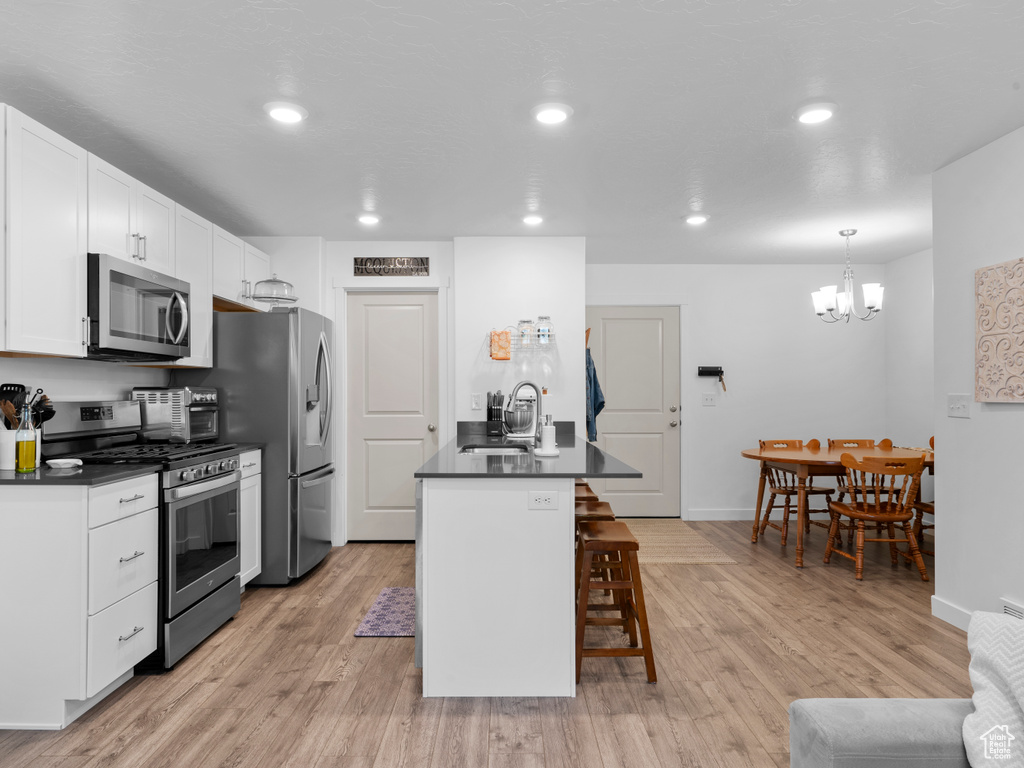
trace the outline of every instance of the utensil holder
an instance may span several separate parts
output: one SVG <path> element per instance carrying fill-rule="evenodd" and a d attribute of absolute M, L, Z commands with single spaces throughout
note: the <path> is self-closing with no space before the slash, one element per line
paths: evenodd
<path fill-rule="evenodd" d="M 0 430 L 0 470 L 4 470 L 15 471 L 15 430 Z"/>

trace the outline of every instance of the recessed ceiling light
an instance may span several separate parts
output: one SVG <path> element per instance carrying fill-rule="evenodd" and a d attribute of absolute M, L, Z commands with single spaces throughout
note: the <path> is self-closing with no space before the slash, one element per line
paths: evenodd
<path fill-rule="evenodd" d="M 831 118 L 838 108 L 836 104 L 829 102 L 811 102 L 800 107 L 795 116 L 798 121 L 805 124 L 816 124 L 826 121 Z"/>
<path fill-rule="evenodd" d="M 573 113 L 573 109 L 568 105 L 561 103 L 545 103 L 539 105 L 533 109 L 533 115 L 538 122 L 549 125 L 555 125 L 566 121 Z"/>
<path fill-rule="evenodd" d="M 532 226 L 537 226 L 543 222 L 543 218 L 541 216 L 534 214 L 524 216 L 523 223 Z"/>
<path fill-rule="evenodd" d="M 703 225 L 710 217 L 706 214 L 702 213 L 694 213 L 685 218 L 686 223 L 693 226 Z"/>
<path fill-rule="evenodd" d="M 358 221 L 363 224 L 370 226 L 378 224 L 380 220 L 379 216 L 372 214 L 367 213 L 359 216 Z"/>
<path fill-rule="evenodd" d="M 264 105 L 264 109 L 268 115 L 277 121 L 284 123 L 292 124 L 300 122 L 308 116 L 308 111 L 302 107 L 293 103 L 283 102 L 271 102 Z"/>

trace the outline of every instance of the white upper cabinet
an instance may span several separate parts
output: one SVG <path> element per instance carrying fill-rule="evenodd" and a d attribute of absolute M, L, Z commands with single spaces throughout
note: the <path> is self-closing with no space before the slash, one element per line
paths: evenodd
<path fill-rule="evenodd" d="M 269 256 L 219 227 L 214 228 L 214 295 L 226 300 L 255 309 L 266 310 L 268 306 L 255 301 L 251 298 L 254 286 L 258 281 L 270 278 L 270 261 Z"/>
<path fill-rule="evenodd" d="M 193 367 L 212 367 L 213 361 L 212 329 L 213 315 L 212 303 L 214 226 L 208 221 L 177 204 L 175 215 L 175 262 L 177 269 L 177 277 L 188 282 L 190 286 L 190 357 L 179 360 L 177 365 Z"/>
<path fill-rule="evenodd" d="M 88 248 L 90 252 L 107 254 L 129 261 L 141 263 L 161 273 L 177 276 L 175 266 L 175 205 L 173 201 L 91 153 L 88 155 L 89 209 Z"/>
<path fill-rule="evenodd" d="M 240 239 L 215 225 L 214 230 L 213 263 L 213 294 L 219 297 L 237 303 L 244 303 L 247 297 L 244 280 L 244 263 L 245 245 Z"/>
<path fill-rule="evenodd" d="M 5 107 L 5 168 L 4 189 L 7 216 L 4 247 L 7 274 L 0 293 L 5 321 L 4 348 L 8 351 L 76 357 L 85 356 L 85 327 L 87 227 L 87 152 L 13 108 Z"/>
<path fill-rule="evenodd" d="M 269 255 L 248 244 L 245 244 L 245 277 L 248 295 L 248 304 L 253 307 L 267 312 L 271 305 L 251 299 L 257 282 L 271 278 Z"/>

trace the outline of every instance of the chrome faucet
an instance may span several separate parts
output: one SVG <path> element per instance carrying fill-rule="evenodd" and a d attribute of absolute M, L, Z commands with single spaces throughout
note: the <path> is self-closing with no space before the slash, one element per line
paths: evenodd
<path fill-rule="evenodd" d="M 529 381 L 524 380 L 516 384 L 511 393 L 510 398 L 510 407 L 514 408 L 518 391 L 524 385 L 530 386 L 536 392 L 535 419 L 535 430 L 534 437 L 535 441 L 539 442 L 541 436 L 542 416 L 542 401 L 541 388 Z"/>

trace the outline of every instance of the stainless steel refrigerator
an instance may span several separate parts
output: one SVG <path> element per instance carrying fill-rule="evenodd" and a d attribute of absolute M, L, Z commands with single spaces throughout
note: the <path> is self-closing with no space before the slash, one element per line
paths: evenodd
<path fill-rule="evenodd" d="M 172 383 L 217 387 L 220 398 L 220 440 L 237 443 L 248 442 L 264 443 L 262 470 L 262 572 L 250 583 L 264 585 L 283 585 L 311 570 L 330 551 L 334 494 L 332 364 L 333 322 L 318 314 L 301 308 L 276 308 L 269 312 L 214 312 L 214 368 L 207 370 L 173 371 Z"/>

